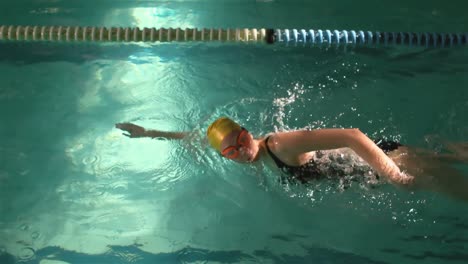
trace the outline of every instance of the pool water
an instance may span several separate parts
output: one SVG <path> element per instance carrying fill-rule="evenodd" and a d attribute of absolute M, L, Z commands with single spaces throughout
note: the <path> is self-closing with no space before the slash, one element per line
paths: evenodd
<path fill-rule="evenodd" d="M 438 137 L 454 141 L 468 141 L 468 62 L 468 53 L 465 47 L 439 50 L 400 47 L 334 48 L 221 44 L 126 44 L 0 43 L 0 139 L 0 263 L 422 263 L 465 263 L 468 259 L 468 204 L 430 191 L 411 192 L 382 182 L 372 186 L 358 181 L 343 182 L 323 181 L 304 186 L 278 184 L 278 171 L 259 166 L 234 164 L 211 151 L 204 137 L 208 125 L 219 116 L 230 116 L 258 136 L 274 131 L 304 128 L 357 127 L 371 137 L 395 139 L 409 145 L 438 150 Z M 449 7 L 435 1 L 413 4 L 384 1 L 387 5 L 364 0 L 360 5 L 330 1 L 326 3 L 303 1 L 246 1 L 138 1 L 100 2 L 95 5 L 77 5 L 60 1 L 26 1 L 2 3 L 0 24 L 82 25 L 182 27 L 233 27 L 342 28 L 397 31 L 466 31 L 467 19 L 462 12 L 462 3 Z M 171 131 L 191 131 L 190 138 L 179 141 L 126 138 L 113 124 L 126 121 L 152 128 Z M 457 167 L 468 176 L 468 166 L 461 164 Z"/>

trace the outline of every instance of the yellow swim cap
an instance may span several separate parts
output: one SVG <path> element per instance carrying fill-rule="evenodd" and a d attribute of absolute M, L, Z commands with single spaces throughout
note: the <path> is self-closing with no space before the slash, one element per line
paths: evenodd
<path fill-rule="evenodd" d="M 227 117 L 221 117 L 215 121 L 209 126 L 207 131 L 207 135 L 209 142 L 213 148 L 221 152 L 221 143 L 225 136 L 226 136 L 233 131 L 240 130 L 241 130 L 241 126 Z"/>

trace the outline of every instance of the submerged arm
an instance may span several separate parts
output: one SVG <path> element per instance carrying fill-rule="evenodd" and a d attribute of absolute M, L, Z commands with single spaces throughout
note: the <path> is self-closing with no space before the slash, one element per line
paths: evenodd
<path fill-rule="evenodd" d="M 124 133 L 122 134 L 131 138 L 148 137 L 154 138 L 177 139 L 181 139 L 185 137 L 188 133 L 186 132 L 170 132 L 155 130 L 148 130 L 140 126 L 130 123 L 119 123 L 115 125 L 115 127 L 127 132 L 128 132 L 128 134 Z"/>
<path fill-rule="evenodd" d="M 287 155 L 300 155 L 307 152 L 319 150 L 342 148 L 346 147 L 350 148 L 370 165 L 379 174 L 386 177 L 395 182 L 405 184 L 411 182 L 413 178 L 402 173 L 396 164 L 370 139 L 358 129 L 322 129 L 310 131 L 298 131 L 275 134 L 276 142 L 280 143 L 282 151 Z"/>

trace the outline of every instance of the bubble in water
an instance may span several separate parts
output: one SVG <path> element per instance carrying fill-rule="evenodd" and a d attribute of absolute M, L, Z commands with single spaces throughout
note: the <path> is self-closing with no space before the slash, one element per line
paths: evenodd
<path fill-rule="evenodd" d="M 19 174 L 23 176 L 27 175 L 28 173 L 29 175 L 30 170 L 28 169 L 24 169 L 20 171 Z"/>
<path fill-rule="evenodd" d="M 95 155 L 90 156 L 86 157 L 82 160 L 83 164 L 87 165 L 96 163 L 99 159 L 99 156 Z"/>
<path fill-rule="evenodd" d="M 33 248 L 29 247 L 24 247 L 26 248 L 21 249 L 19 257 L 20 259 L 25 260 L 31 259 L 35 254 L 35 250 Z"/>
<path fill-rule="evenodd" d="M 22 224 L 20 227 L 20 230 L 25 231 L 29 230 L 30 228 L 30 226 L 26 224 Z"/>
<path fill-rule="evenodd" d="M 34 241 L 35 240 L 40 236 L 39 232 L 35 231 L 37 232 L 33 232 L 31 235 L 31 237 Z"/>

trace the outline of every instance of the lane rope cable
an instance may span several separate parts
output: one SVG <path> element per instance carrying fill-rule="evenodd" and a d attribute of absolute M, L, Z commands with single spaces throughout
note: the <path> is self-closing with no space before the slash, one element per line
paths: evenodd
<path fill-rule="evenodd" d="M 445 33 L 429 32 L 425 33 L 403 32 L 379 32 L 356 30 L 335 30 L 275 29 L 208 29 L 188 28 L 184 29 L 178 28 L 145 28 L 141 29 L 137 27 L 90 27 L 68 26 L 28 26 L 0 25 L 0 41 L 49 42 L 147 42 L 234 42 L 276 44 L 277 43 L 310 46 L 327 46 L 386 45 L 405 45 L 411 47 L 441 48 L 466 45 L 468 41 L 468 33 Z"/>

